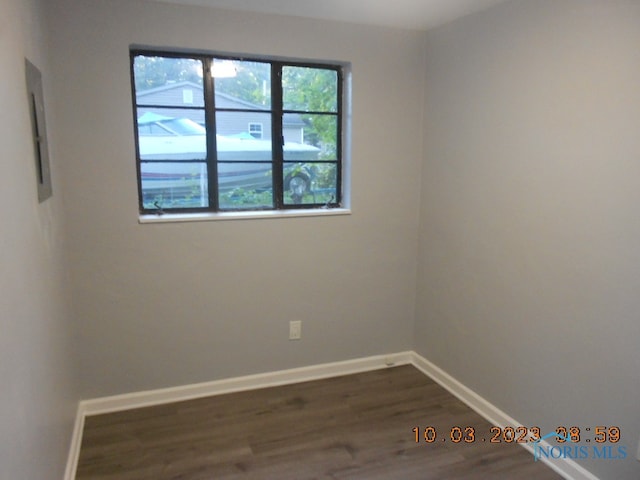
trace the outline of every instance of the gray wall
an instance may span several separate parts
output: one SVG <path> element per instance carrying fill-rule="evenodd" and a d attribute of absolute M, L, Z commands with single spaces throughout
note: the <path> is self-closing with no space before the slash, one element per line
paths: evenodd
<path fill-rule="evenodd" d="M 121 0 L 59 0 L 47 3 L 51 42 L 47 42 L 37 1 L 4 0 L 0 5 L 1 58 L 4 68 L 0 140 L 5 149 L 0 187 L 2 217 L 0 378 L 6 392 L 1 396 L 0 478 L 60 478 L 76 399 L 179 385 L 413 348 L 523 423 L 549 430 L 558 425 L 620 425 L 631 458 L 640 430 L 637 403 L 640 393 L 638 341 L 640 223 L 636 214 L 640 193 L 640 88 L 640 5 L 635 1 L 517 0 L 432 31 L 424 33 Z M 352 215 L 341 217 L 146 225 L 138 224 L 128 51 L 131 43 L 324 59 L 353 62 Z M 24 54 L 42 68 L 46 80 L 55 197 L 37 205 L 24 85 Z M 638 479 L 640 463 L 629 460 L 582 463 L 604 479 Z M 303 341 L 287 342 L 287 323 L 303 319 Z M 68 306 L 70 289 L 78 325 L 77 339 Z M 77 389 L 74 365 L 79 365 L 81 386 Z M 79 345 L 79 360 L 74 362 L 73 345 Z"/>
<path fill-rule="evenodd" d="M 640 429 L 640 318 L 640 225 L 638 209 L 640 202 L 640 3 L 636 1 L 531 0 L 511 2 L 432 31 L 427 36 L 425 162 L 423 171 L 418 294 L 414 349 L 523 423 L 550 430 L 559 425 L 620 425 L 629 456 L 628 460 L 580 462 L 604 479 L 640 478 L 640 463 L 634 460 Z"/>
<path fill-rule="evenodd" d="M 410 349 L 414 318 L 418 211 L 423 82 L 423 33 L 137 1 L 59 0 L 51 7 L 52 50 L 59 139 L 65 180 L 75 312 L 79 321 L 83 398 L 173 386 Z M 131 43 L 353 62 L 352 154 L 352 216 L 148 225 L 138 224 L 137 198 L 128 50 Z M 288 342 L 288 321 L 303 320 L 303 340 Z"/>
<path fill-rule="evenodd" d="M 52 98 L 46 47 L 46 31 L 40 2 L 29 0 L 1 0 L 0 5 L 0 64 L 3 70 L 0 85 L 0 136 L 2 173 L 0 179 L 0 479 L 60 479 L 63 475 L 76 406 L 79 398 L 73 351 L 72 326 L 70 322 L 68 284 L 64 266 L 65 259 L 60 177 L 57 167 L 60 159 L 52 142 L 50 151 L 54 196 L 40 205 L 37 199 L 35 166 L 25 80 L 25 55 L 41 69 L 44 81 L 45 102 Z M 49 139 L 56 134 L 55 126 L 49 123 Z M 48 118 L 52 120 L 53 109 L 46 103 Z"/>

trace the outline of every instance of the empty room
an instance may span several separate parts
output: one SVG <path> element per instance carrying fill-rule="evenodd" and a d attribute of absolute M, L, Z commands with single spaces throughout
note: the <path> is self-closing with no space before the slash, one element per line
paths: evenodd
<path fill-rule="evenodd" d="M 0 232 L 0 480 L 501 479 L 638 480 L 640 472 L 640 11 L 638 0 L 323 0 L 0 0 L 1 121 Z"/>

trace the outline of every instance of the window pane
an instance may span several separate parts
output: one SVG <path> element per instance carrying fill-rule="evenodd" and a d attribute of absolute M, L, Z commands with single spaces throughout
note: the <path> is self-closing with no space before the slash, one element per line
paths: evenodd
<path fill-rule="evenodd" d="M 219 202 L 220 208 L 227 209 L 273 208 L 272 183 L 272 163 L 244 162 L 218 162 Z"/>
<path fill-rule="evenodd" d="M 336 163 L 331 162 L 325 163 L 291 163 L 287 162 L 284 166 L 284 201 L 286 205 L 307 204 L 321 204 L 334 202 L 337 198 L 337 168 Z"/>
<path fill-rule="evenodd" d="M 285 110 L 292 110 L 312 112 L 337 112 L 337 72 L 334 70 L 304 67 L 284 66 L 282 72 L 283 104 Z"/>
<path fill-rule="evenodd" d="M 273 159 L 270 122 L 271 115 L 253 112 L 218 112 L 216 116 L 218 160 L 247 161 L 269 161 Z M 263 126 L 262 139 L 255 138 L 249 131 L 249 124 L 259 124 Z"/>
<path fill-rule="evenodd" d="M 216 108 L 247 109 L 271 109 L 271 67 L 269 63 L 214 58 L 213 69 L 215 97 Z"/>
<path fill-rule="evenodd" d="M 249 135 L 250 138 L 238 138 L 226 137 L 218 135 L 217 138 L 218 161 L 269 161 L 272 159 L 271 140 L 257 140 Z"/>
<path fill-rule="evenodd" d="M 194 119 L 196 113 L 202 113 L 197 111 L 178 109 L 171 110 L 169 116 L 158 111 L 138 108 L 138 134 L 141 160 L 182 160 L 205 159 L 207 150 L 206 145 L 206 129 Z"/>
<path fill-rule="evenodd" d="M 169 208 L 185 208 L 208 207 L 207 167 L 204 162 L 191 163 L 187 162 L 172 162 L 168 163 L 150 162 L 142 162 L 141 167 L 141 172 L 143 203 L 145 209 L 154 209 L 159 206 L 164 209 Z"/>
<path fill-rule="evenodd" d="M 136 100 L 138 104 L 179 106 L 204 106 L 203 81 L 203 66 L 202 61 L 188 58 L 175 58 L 156 56 L 149 56 L 137 55 L 134 60 L 134 71 L 136 94 Z"/>
<path fill-rule="evenodd" d="M 181 109 L 154 107 L 137 107 L 138 126 L 156 124 L 159 128 L 155 132 L 168 132 L 182 135 L 205 134 L 205 113 L 204 109 Z M 192 122 L 192 126 L 182 125 L 178 125 L 181 119 L 187 119 Z M 148 130 L 140 130 L 140 134 L 149 134 L 153 132 Z"/>
<path fill-rule="evenodd" d="M 218 181 L 220 190 L 228 191 L 239 187 L 240 188 L 252 190 L 264 190 L 272 188 L 272 163 L 245 162 L 218 162 Z"/>
<path fill-rule="evenodd" d="M 304 128 L 302 133 L 304 145 L 292 142 L 287 142 L 285 136 L 284 155 L 284 160 L 306 160 L 310 159 L 333 160 L 337 160 L 337 116 L 330 114 L 325 115 L 319 114 L 314 115 L 302 115 L 300 116 L 304 122 Z"/>

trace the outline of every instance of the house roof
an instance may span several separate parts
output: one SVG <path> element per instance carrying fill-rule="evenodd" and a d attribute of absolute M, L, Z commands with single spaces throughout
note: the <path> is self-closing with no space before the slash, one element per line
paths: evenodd
<path fill-rule="evenodd" d="M 139 91 L 136 89 L 136 97 L 142 97 L 161 92 L 174 89 L 181 88 L 188 86 L 197 89 L 202 90 L 202 86 L 190 81 L 183 81 L 179 82 L 171 82 L 161 86 L 143 90 Z"/>

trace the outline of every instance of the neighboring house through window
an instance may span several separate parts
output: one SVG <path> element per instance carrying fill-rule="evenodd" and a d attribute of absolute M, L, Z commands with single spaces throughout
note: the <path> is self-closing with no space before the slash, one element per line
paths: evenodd
<path fill-rule="evenodd" d="M 342 67 L 338 65 L 224 57 L 215 55 L 181 54 L 143 50 L 131 50 L 131 58 L 140 205 L 141 213 L 288 209 L 339 206 L 342 198 Z"/>
<path fill-rule="evenodd" d="M 193 100 L 194 96 L 193 94 L 193 90 L 188 88 L 186 88 L 182 90 L 183 96 L 183 103 L 186 104 L 193 104 Z"/>

